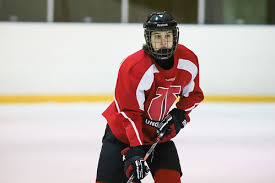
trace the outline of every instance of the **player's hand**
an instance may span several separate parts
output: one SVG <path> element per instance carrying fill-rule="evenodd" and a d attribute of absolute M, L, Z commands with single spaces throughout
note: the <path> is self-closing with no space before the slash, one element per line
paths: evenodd
<path fill-rule="evenodd" d="M 187 123 L 187 120 L 189 121 L 190 119 L 186 119 L 186 112 L 183 110 L 179 110 L 181 109 L 174 108 L 169 112 L 159 124 L 159 126 L 157 129 L 157 133 L 159 134 L 163 132 L 165 136 L 169 135 L 171 132 L 172 131 L 171 127 L 173 124 L 177 135 L 181 129 L 184 128 Z"/>
<path fill-rule="evenodd" d="M 144 159 L 145 153 L 141 146 L 137 146 L 137 147 L 126 148 L 120 153 L 123 155 L 124 163 L 124 170 L 127 177 L 130 178 L 133 173 L 134 176 L 134 180 L 135 182 L 139 182 L 148 174 L 149 170 L 149 168 L 145 160 Z"/>

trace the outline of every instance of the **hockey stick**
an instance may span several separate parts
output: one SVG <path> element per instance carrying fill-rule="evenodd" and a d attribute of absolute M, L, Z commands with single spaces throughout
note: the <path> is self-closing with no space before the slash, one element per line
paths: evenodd
<path fill-rule="evenodd" d="M 146 161 L 152 152 L 155 148 L 158 143 L 162 138 L 164 134 L 164 132 L 162 132 L 162 134 L 161 132 L 155 141 L 147 152 L 144 158 L 144 161 Z M 134 177 L 133 173 L 129 179 L 128 179 L 127 183 L 131 183 L 133 181 Z"/>

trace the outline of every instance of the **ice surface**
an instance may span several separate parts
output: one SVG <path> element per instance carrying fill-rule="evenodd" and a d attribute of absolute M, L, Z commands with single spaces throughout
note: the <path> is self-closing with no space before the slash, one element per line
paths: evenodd
<path fill-rule="evenodd" d="M 107 106 L 107 103 L 84 103 L 62 104 L 48 103 L 46 104 L 30 104 L 0 105 L 0 183 L 91 183 L 95 181 L 97 163 L 101 146 L 101 140 L 106 123 L 101 114 Z M 257 183 L 261 182 L 268 183 L 275 183 L 275 104 L 247 104 L 205 103 L 197 107 L 191 114 L 191 123 L 175 138 L 184 175 L 182 179 L 184 183 Z M 154 182 L 149 174 L 142 183 Z"/>

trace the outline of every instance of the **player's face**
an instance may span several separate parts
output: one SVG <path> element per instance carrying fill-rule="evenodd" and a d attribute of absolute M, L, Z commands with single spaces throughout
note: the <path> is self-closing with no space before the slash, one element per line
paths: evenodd
<path fill-rule="evenodd" d="M 169 30 L 165 31 L 156 31 L 152 32 L 151 36 L 151 40 L 154 51 L 158 51 L 160 49 L 171 49 L 173 45 L 173 34 L 172 30 Z"/>

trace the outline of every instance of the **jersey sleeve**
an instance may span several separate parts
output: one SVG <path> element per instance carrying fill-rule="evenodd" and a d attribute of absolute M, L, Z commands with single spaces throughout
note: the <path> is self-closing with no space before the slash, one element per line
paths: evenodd
<path fill-rule="evenodd" d="M 132 64 L 128 64 L 129 60 L 126 59 L 121 65 L 119 71 L 116 85 L 115 90 L 115 102 L 118 112 L 124 117 L 123 124 L 124 129 L 125 127 L 126 134 L 130 144 L 130 146 L 134 146 L 143 145 L 142 125 L 143 121 L 143 111 L 140 107 L 137 95 L 137 89 L 140 81 L 143 75 L 142 71 L 136 68 Z M 141 95 L 145 95 L 145 93 L 141 91 Z"/>
<path fill-rule="evenodd" d="M 186 111 L 187 116 L 195 107 L 197 107 L 204 98 L 204 95 L 200 87 L 199 82 L 199 66 L 197 57 L 195 56 L 194 62 L 189 61 L 186 65 L 188 66 L 188 70 L 189 70 L 192 76 L 192 78 L 188 84 L 184 87 L 180 96 L 180 98 L 176 105 L 176 107 L 185 111 Z"/>

